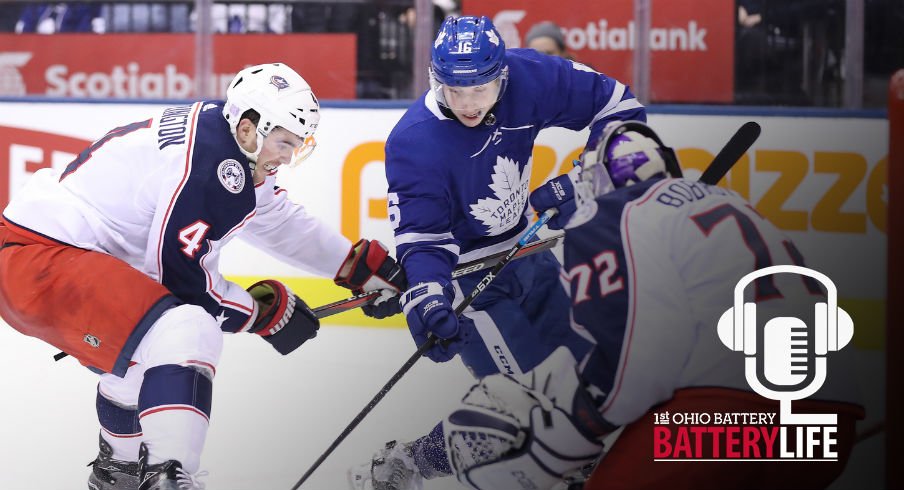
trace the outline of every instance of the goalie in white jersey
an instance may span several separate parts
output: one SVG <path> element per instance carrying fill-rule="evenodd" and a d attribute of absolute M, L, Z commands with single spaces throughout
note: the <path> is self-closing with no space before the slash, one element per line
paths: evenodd
<path fill-rule="evenodd" d="M 0 314 L 14 329 L 52 344 L 100 375 L 97 398 L 101 450 L 87 484 L 93 490 L 157 490 L 194 487 L 210 416 L 212 383 L 222 348 L 222 332 L 247 332 L 258 334 L 284 356 L 317 334 L 319 321 L 303 301 L 277 280 L 260 281 L 246 290 L 224 278 L 218 271 L 220 249 L 236 235 L 292 265 L 326 276 L 353 290 L 404 289 L 404 275 L 380 243 L 362 240 L 355 244 L 287 198 L 286 193 L 275 185 L 275 171 L 284 164 L 297 164 L 312 152 L 320 114 L 318 101 L 303 78 L 282 63 L 253 66 L 239 72 L 227 90 L 227 101 L 209 101 L 162 109 L 143 120 L 114 129 L 92 144 L 65 168 L 38 171 L 5 209 L 0 227 Z"/>
<path fill-rule="evenodd" d="M 837 415 L 836 460 L 794 462 L 717 460 L 726 456 L 726 445 L 716 454 L 709 434 L 692 454 L 656 455 L 654 428 L 677 427 L 666 422 L 656 425 L 655 414 L 737 413 L 780 414 L 779 404 L 753 391 L 743 354 L 725 346 L 733 345 L 731 309 L 734 286 L 749 273 L 776 264 L 803 266 L 803 257 L 788 238 L 733 191 L 682 178 L 674 153 L 647 125 L 633 120 L 609 124 L 594 151 L 586 153 L 576 189 L 577 211 L 567 220 L 564 253 L 573 322 L 595 345 L 586 356 L 578 360 L 563 346 L 525 375 L 491 375 L 473 387 L 456 410 L 442 422 L 444 454 L 429 454 L 432 459 L 446 459 L 461 483 L 480 490 L 523 488 L 564 488 L 563 477 L 582 474 L 581 468 L 594 462 L 603 452 L 602 438 L 623 427 L 623 431 L 582 488 L 586 490 L 623 489 L 778 488 L 824 488 L 842 472 L 853 448 L 855 421 L 863 416 L 850 364 L 851 348 L 841 349 L 850 340 L 852 330 L 837 334 L 836 344 L 825 357 L 828 374 L 821 388 L 806 399 L 794 400 L 794 412 Z M 744 334 L 763 339 L 763 324 L 776 317 L 801 319 L 813 329 L 828 328 L 818 312 L 826 307 L 826 292 L 812 277 L 777 273 L 756 278 L 743 291 L 748 302 L 756 303 L 756 314 L 743 324 Z M 419 489 L 423 453 L 416 444 L 391 444 L 367 466 L 352 471 L 353 482 L 373 482 L 373 488 L 405 490 Z M 805 341 L 808 352 L 819 355 L 819 333 Z M 838 308 L 839 324 L 850 319 Z M 764 440 L 754 445 L 765 456 Z M 703 459 L 713 461 L 680 461 L 681 457 Z M 765 424 L 778 427 L 778 416 Z M 830 309 L 835 291 L 828 291 Z M 726 329 L 719 320 L 727 314 Z M 655 461 L 658 456 L 675 461 Z"/>

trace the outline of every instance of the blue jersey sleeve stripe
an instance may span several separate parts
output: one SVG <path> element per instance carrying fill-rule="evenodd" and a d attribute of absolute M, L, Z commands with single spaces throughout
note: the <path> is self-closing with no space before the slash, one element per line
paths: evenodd
<path fill-rule="evenodd" d="M 397 246 L 419 242 L 434 242 L 448 240 L 454 240 L 452 233 L 436 233 L 432 234 L 428 233 L 415 233 L 405 233 L 397 235 L 395 239 Z"/>
<path fill-rule="evenodd" d="M 496 243 L 494 244 L 469 251 L 459 257 L 459 262 L 466 262 L 479 259 L 499 252 L 511 249 L 520 239 L 522 234 L 526 227 L 516 227 L 518 233 L 505 241 Z"/>
<path fill-rule="evenodd" d="M 620 103 L 626 90 L 625 84 L 613 80 L 614 84 L 611 96 L 606 104 L 593 118 L 590 124 L 592 125 L 602 119 Z"/>
<path fill-rule="evenodd" d="M 457 261 L 460 254 L 460 249 L 459 245 L 453 244 L 421 244 L 416 247 L 413 246 L 409 247 L 400 247 L 397 249 L 401 254 L 400 262 L 402 260 L 410 253 L 417 250 L 424 250 L 429 248 L 440 249 L 452 254 Z"/>
<path fill-rule="evenodd" d="M 434 244 L 429 246 L 443 249 L 450 252 L 457 256 L 460 254 L 460 246 L 453 244 L 446 244 L 444 245 Z"/>
<path fill-rule="evenodd" d="M 633 109 L 641 108 L 644 106 L 640 102 L 635 99 L 629 99 L 621 101 L 610 111 L 603 115 L 604 117 L 620 112 Z"/>

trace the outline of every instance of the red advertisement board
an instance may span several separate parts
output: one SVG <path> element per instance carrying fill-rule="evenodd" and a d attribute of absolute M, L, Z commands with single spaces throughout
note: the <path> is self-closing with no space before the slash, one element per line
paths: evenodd
<path fill-rule="evenodd" d="M 98 35 L 84 34 L 24 35 L 0 34 L 0 96 L 19 95 L 44 95 L 54 97 L 123 98 L 194 98 L 194 69 L 195 37 L 191 34 L 114 34 Z M 221 98 L 235 73 L 248 65 L 279 61 L 293 66 L 308 82 L 320 99 L 351 99 L 355 97 L 356 73 L 356 43 L 354 34 L 309 34 L 257 35 L 214 35 L 214 82 Z"/>
<path fill-rule="evenodd" d="M 652 1 L 650 44 L 651 48 L 651 98 L 657 102 L 731 102 L 733 97 L 734 59 L 734 30 L 735 8 L 733 0 L 687 0 L 683 1 Z M 562 28 L 566 45 L 578 60 L 627 84 L 631 83 L 633 50 L 636 28 L 633 18 L 634 0 L 559 0 L 555 2 L 544 0 L 463 0 L 463 12 L 469 15 L 485 15 L 494 21 L 508 47 L 524 47 L 527 31 L 538 22 L 550 19 Z"/>

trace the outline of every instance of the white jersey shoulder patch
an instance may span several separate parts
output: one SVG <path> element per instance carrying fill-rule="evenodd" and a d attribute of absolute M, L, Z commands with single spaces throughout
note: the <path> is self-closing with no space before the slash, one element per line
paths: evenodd
<path fill-rule="evenodd" d="M 245 183 L 245 173 L 239 162 L 233 159 L 226 159 L 219 164 L 217 168 L 217 174 L 220 181 L 225 188 L 230 192 L 234 194 L 238 194 L 243 190 Z"/>

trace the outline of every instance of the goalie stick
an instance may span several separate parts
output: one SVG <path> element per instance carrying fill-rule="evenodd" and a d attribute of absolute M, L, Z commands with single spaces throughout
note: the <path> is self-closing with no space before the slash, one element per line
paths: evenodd
<path fill-rule="evenodd" d="M 292 488 L 292 490 L 297 490 L 376 405 L 383 399 L 388 392 L 410 369 L 417 361 L 421 357 L 436 344 L 439 339 L 431 334 L 426 342 L 422 345 L 416 351 L 348 425 L 330 446 L 313 464 Z M 483 292 L 499 273 L 533 238 L 539 230 L 543 226 L 556 214 L 557 210 L 553 208 L 544 212 L 535 223 L 531 225 L 518 241 L 494 266 L 475 287 L 473 291 L 455 308 L 455 315 L 459 316 L 481 292 Z"/>
<path fill-rule="evenodd" d="M 747 151 L 757 139 L 761 133 L 761 129 L 760 125 L 753 121 L 749 121 L 741 126 L 725 145 L 702 174 L 698 181 L 708 184 L 714 185 L 723 178 L 734 165 Z"/>
<path fill-rule="evenodd" d="M 315 316 L 319 319 L 337 314 L 369 304 L 380 296 L 380 291 L 376 290 L 359 294 L 355 296 L 324 305 L 313 309 Z M 498 264 L 510 251 L 507 250 L 457 266 L 452 273 L 452 278 L 456 279 L 466 274 L 488 269 Z M 517 259 L 550 249 L 560 243 L 564 235 L 561 234 L 525 244 L 518 250 L 512 259 Z"/>

